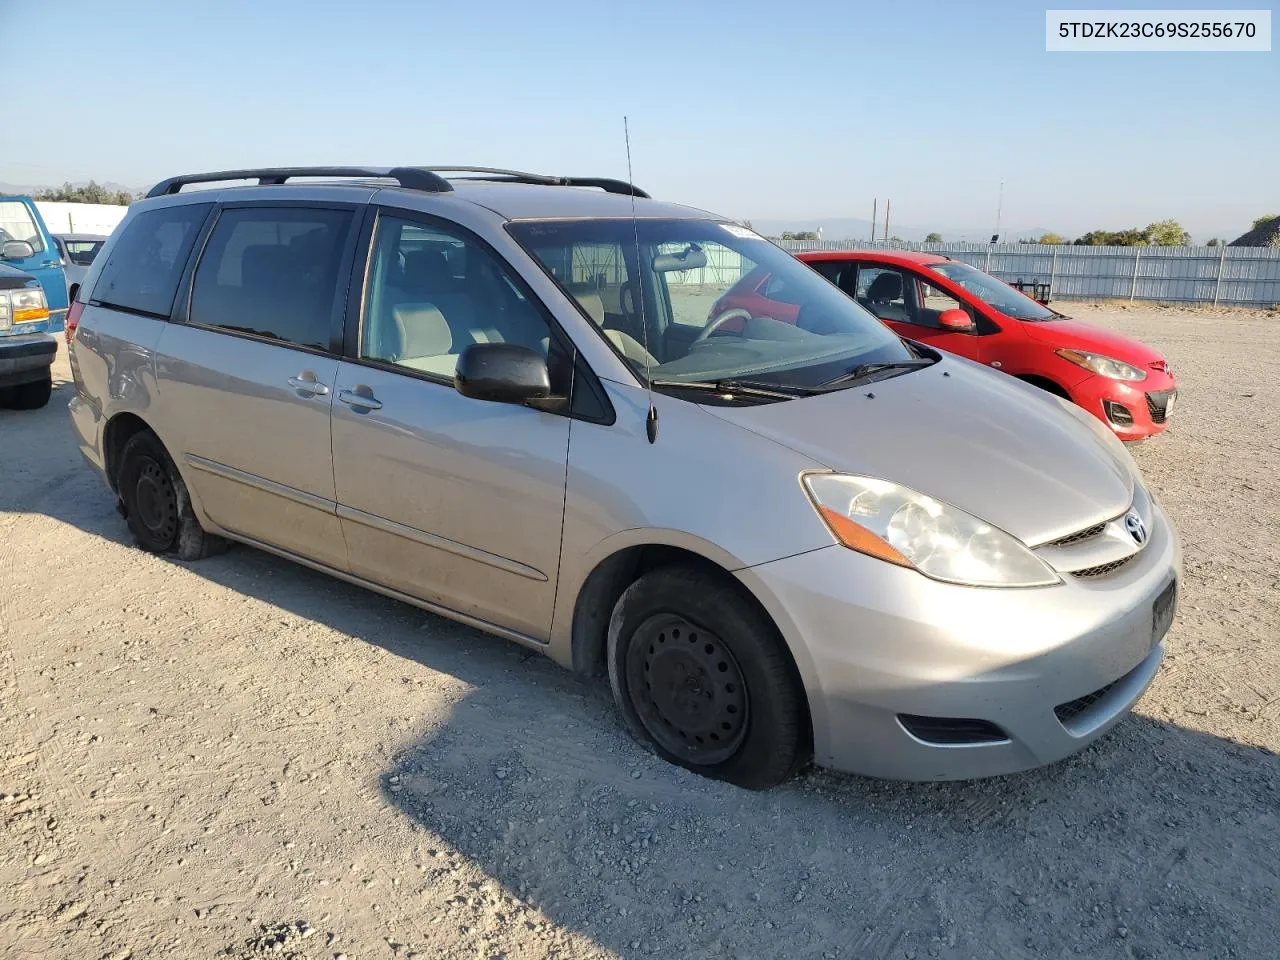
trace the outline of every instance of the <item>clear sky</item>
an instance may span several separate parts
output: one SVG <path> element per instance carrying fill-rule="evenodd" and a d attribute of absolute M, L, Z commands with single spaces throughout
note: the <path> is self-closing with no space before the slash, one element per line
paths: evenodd
<path fill-rule="evenodd" d="M 1255 216 L 1280 210 L 1280 53 L 1045 53 L 1044 3 L 697 0 L 617 3 L 607 0 L 309 2 L 0 0 L 7 105 L 27 107 L 0 130 L 0 181 L 23 184 L 94 178 L 143 187 L 168 174 L 239 166 L 327 163 L 469 163 L 566 174 L 626 176 L 622 116 L 630 116 L 635 181 L 656 196 L 753 219 L 868 217 L 873 197 L 892 197 L 895 222 L 948 232 L 991 225 L 1003 177 L 1005 229 L 1045 227 L 1071 233 L 1177 218 L 1198 237 L 1243 232 Z M 1127 6 L 1206 6 L 1211 2 L 1141 4 Z"/>

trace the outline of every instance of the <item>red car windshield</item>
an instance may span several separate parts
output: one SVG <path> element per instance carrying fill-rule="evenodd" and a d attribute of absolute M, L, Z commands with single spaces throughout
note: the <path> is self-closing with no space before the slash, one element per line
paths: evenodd
<path fill-rule="evenodd" d="M 928 268 L 961 286 L 986 304 L 1015 319 L 1031 321 L 1043 321 L 1059 319 L 1060 315 L 1003 282 L 972 266 L 961 262 L 950 261 L 942 263 L 929 264 Z"/>

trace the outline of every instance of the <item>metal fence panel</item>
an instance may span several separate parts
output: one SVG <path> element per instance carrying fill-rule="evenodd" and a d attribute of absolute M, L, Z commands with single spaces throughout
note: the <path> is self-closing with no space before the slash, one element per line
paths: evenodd
<path fill-rule="evenodd" d="M 1113 299 L 1222 304 L 1261 307 L 1280 305 L 1280 249 L 1241 247 L 1107 247 L 1064 245 L 959 243 L 928 244 L 899 241 L 864 242 L 850 241 L 783 241 L 780 245 L 789 251 L 863 249 L 900 249 L 936 253 L 974 265 L 1006 281 L 1048 283 L 1054 299 Z"/>

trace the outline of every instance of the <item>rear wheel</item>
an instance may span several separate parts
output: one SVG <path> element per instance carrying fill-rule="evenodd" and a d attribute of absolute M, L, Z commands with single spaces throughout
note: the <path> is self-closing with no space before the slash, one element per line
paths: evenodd
<path fill-rule="evenodd" d="M 46 373 L 42 380 L 27 383 L 12 387 L 2 392 L 4 405 L 21 410 L 29 410 L 42 408 L 47 405 L 50 399 L 52 390 L 52 381 L 50 373 Z"/>
<path fill-rule="evenodd" d="M 765 789 L 789 779 L 812 754 L 805 696 L 790 655 L 773 625 L 735 586 L 716 573 L 695 567 L 677 566 L 650 571 L 631 585 L 617 602 L 610 624 L 608 657 L 611 686 L 619 709 L 630 732 L 665 759 L 703 775 L 753 789 Z"/>
<path fill-rule="evenodd" d="M 116 485 L 127 524 L 140 546 L 149 552 L 175 555 L 184 560 L 197 560 L 225 549 L 225 540 L 205 532 L 194 515 L 184 482 L 158 438 L 147 430 L 130 437 L 121 453 Z"/>

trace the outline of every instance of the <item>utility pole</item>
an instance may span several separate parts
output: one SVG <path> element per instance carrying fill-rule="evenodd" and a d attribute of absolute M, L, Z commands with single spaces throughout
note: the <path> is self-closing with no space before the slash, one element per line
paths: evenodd
<path fill-rule="evenodd" d="M 887 198 L 886 203 L 885 223 L 883 239 L 887 242 L 889 238 L 890 209 L 891 205 L 891 200 Z"/>
<path fill-rule="evenodd" d="M 1002 178 L 1000 182 L 996 223 L 995 232 L 992 238 L 992 243 L 997 242 L 1000 234 L 1002 212 L 1003 192 L 1004 182 Z"/>
<path fill-rule="evenodd" d="M 873 199 L 873 214 L 871 220 L 871 234 L 870 239 L 873 244 L 875 241 L 876 226 L 878 214 L 878 198 Z"/>

